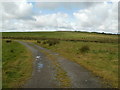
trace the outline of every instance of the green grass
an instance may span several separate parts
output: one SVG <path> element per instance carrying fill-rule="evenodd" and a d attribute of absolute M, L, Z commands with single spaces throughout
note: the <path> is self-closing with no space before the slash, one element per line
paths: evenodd
<path fill-rule="evenodd" d="M 22 84 L 31 76 L 32 68 L 32 57 L 31 52 L 27 49 L 26 48 L 26 47 L 22 45 L 17 42 L 13 41 L 10 43 L 6 43 L 6 42 L 4 39 L 2 42 L 2 65 L 3 69 L 1 70 L 3 70 L 2 75 L 3 80 L 2 82 L 3 88 L 17 88 L 21 87 Z"/>
<path fill-rule="evenodd" d="M 55 37 L 55 39 L 72 40 L 70 39 L 75 40 L 90 41 L 94 41 L 105 42 L 119 42 L 117 41 L 118 39 L 118 35 L 111 35 L 99 34 L 93 33 L 79 32 L 3 32 L 2 35 L 4 37 L 16 37 L 25 38 L 23 39 L 27 38 L 31 39 L 36 38 L 36 39 L 43 38 L 52 38 L 54 39 Z"/>
<path fill-rule="evenodd" d="M 61 41 L 60 43 L 53 46 L 49 46 L 48 44 L 40 44 L 36 43 L 41 46 L 52 50 L 52 51 L 60 53 L 61 55 L 81 65 L 91 71 L 97 76 L 101 77 L 104 83 L 108 83 L 109 84 L 113 87 L 118 87 L 118 44 L 111 43 L 107 44 L 109 43 L 103 43 L 87 42 L 81 42 Z M 79 50 L 84 46 L 90 47 L 89 48 L 89 50 L 87 52 L 83 53 Z"/>

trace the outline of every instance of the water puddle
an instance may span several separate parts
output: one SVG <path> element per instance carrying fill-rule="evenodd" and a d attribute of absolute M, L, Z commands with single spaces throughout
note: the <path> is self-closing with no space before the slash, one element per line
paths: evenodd
<path fill-rule="evenodd" d="M 43 68 L 43 64 L 42 63 L 38 63 L 37 68 L 38 66 L 38 72 L 41 72 L 39 71 Z"/>

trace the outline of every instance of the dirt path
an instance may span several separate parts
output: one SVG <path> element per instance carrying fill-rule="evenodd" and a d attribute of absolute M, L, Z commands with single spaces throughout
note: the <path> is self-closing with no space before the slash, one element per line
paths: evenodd
<path fill-rule="evenodd" d="M 20 43 L 24 45 L 30 49 L 33 53 L 34 59 L 34 67 L 33 74 L 31 78 L 24 86 L 24 87 L 29 88 L 52 88 L 59 87 L 59 83 L 55 80 L 55 73 L 56 73 L 54 69 L 54 65 L 51 64 L 50 59 L 49 61 L 47 57 L 46 59 L 46 55 L 45 55 L 39 51 L 42 50 L 43 50 L 48 53 L 52 55 L 56 58 L 57 61 L 61 66 L 67 73 L 68 77 L 70 77 L 72 86 L 70 87 L 75 88 L 100 88 L 104 85 L 101 84 L 101 82 L 98 77 L 96 77 L 89 72 L 89 71 L 77 64 L 64 58 L 60 56 L 59 55 L 59 54 L 52 52 L 51 51 L 41 47 L 35 44 L 31 43 L 24 42 L 20 41 L 17 41 Z"/>
<path fill-rule="evenodd" d="M 55 77 L 54 74 L 54 70 L 49 59 L 48 61 L 45 57 L 43 53 L 39 52 L 39 50 L 31 46 L 27 43 L 21 41 L 17 41 L 20 43 L 24 45 L 30 49 L 32 51 L 34 60 L 33 65 L 34 65 L 33 67 L 33 71 L 32 76 L 30 80 L 29 79 L 27 83 L 26 81 L 26 84 L 22 87 L 25 88 L 48 88 L 57 87 L 57 83 L 54 78 Z"/>

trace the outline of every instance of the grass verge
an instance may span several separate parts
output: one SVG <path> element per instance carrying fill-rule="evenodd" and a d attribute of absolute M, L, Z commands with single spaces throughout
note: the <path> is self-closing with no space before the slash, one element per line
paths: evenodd
<path fill-rule="evenodd" d="M 2 43 L 2 61 L 3 67 L 2 71 L 3 69 L 2 73 L 3 79 L 2 83 L 3 88 L 20 88 L 25 81 L 31 76 L 32 70 L 32 54 L 26 47 L 22 45 L 17 42 L 14 41 L 7 43 L 6 40 L 3 40 Z"/>
<path fill-rule="evenodd" d="M 71 81 L 69 77 L 64 69 L 62 69 L 61 65 L 58 63 L 56 57 L 55 59 L 55 55 L 54 57 L 53 55 L 43 52 L 47 55 L 48 59 L 52 60 L 52 64 L 55 66 L 56 74 L 56 79 L 60 84 L 60 88 L 67 88 L 71 87 Z"/>

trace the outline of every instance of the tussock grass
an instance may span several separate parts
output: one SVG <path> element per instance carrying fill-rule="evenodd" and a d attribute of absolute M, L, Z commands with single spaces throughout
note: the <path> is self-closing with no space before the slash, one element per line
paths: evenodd
<path fill-rule="evenodd" d="M 82 53 L 87 53 L 90 49 L 88 45 L 83 45 L 85 46 L 83 46 L 78 50 Z"/>
<path fill-rule="evenodd" d="M 22 45 L 17 42 L 13 41 L 9 43 L 7 43 L 4 39 L 2 42 L 2 60 L 3 66 L 2 64 L 3 69 L 2 76 L 3 76 L 3 80 L 2 82 L 3 88 L 20 88 L 22 84 L 24 84 L 25 81 L 31 76 L 32 70 L 32 56 L 31 52 Z"/>

